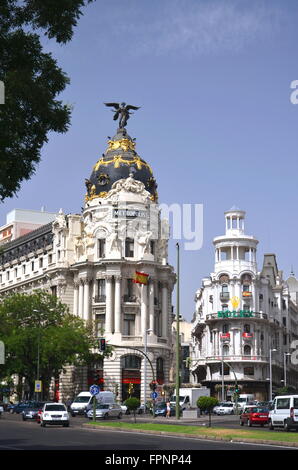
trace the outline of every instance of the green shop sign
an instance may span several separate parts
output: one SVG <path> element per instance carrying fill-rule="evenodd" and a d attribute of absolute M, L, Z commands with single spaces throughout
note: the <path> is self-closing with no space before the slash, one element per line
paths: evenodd
<path fill-rule="evenodd" d="M 232 311 L 226 310 L 228 311 L 218 311 L 218 318 L 232 318 L 230 317 L 237 318 L 241 318 L 254 317 L 253 312 L 245 310 L 236 311 Z"/>

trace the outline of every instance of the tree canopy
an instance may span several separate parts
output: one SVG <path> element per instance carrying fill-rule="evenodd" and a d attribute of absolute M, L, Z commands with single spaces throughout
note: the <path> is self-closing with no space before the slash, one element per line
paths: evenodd
<path fill-rule="evenodd" d="M 14 294 L 3 299 L 0 305 L 0 339 L 5 343 L 6 363 L 1 369 L 2 378 L 11 376 L 13 374 L 18 374 L 20 378 L 24 378 L 30 390 L 31 397 L 34 389 L 34 382 L 37 378 L 38 362 L 39 364 L 39 375 L 38 379 L 42 380 L 46 391 L 49 386 L 52 377 L 57 378 L 68 364 L 80 365 L 93 363 L 104 355 L 92 353 L 92 348 L 97 347 L 97 340 L 93 335 L 91 327 L 86 327 L 82 319 L 70 314 L 67 307 L 55 297 L 43 291 L 38 291 L 33 294 Z M 109 354 L 110 351 L 108 347 L 105 354 Z"/>
<path fill-rule="evenodd" d="M 66 132 L 69 127 L 71 108 L 56 98 L 65 88 L 70 81 L 50 53 L 44 53 L 39 35 L 43 34 L 59 43 L 65 43 L 71 40 L 74 28 L 82 14 L 82 8 L 94 0 L 25 0 L 21 2 L 17 0 L 1 0 L 0 7 L 0 80 L 5 84 L 5 103 L 0 106 L 0 201 L 13 196 L 20 188 L 21 181 L 30 179 L 41 157 L 41 148 L 48 140 L 48 135 L 50 131 L 62 133 Z"/>

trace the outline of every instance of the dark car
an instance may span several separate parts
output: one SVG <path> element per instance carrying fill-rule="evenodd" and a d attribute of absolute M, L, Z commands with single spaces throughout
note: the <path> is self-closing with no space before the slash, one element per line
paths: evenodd
<path fill-rule="evenodd" d="M 166 416 L 167 407 L 165 402 L 163 402 L 158 404 L 157 404 L 155 408 L 155 416 Z M 176 410 L 175 412 L 175 407 L 171 406 L 170 409 L 170 416 L 175 416 Z"/>
<path fill-rule="evenodd" d="M 43 406 L 45 402 L 35 402 L 37 403 L 33 403 L 28 407 L 24 408 L 21 414 L 22 414 L 22 418 L 24 422 L 25 421 L 28 419 L 35 420 L 37 419 L 38 412 Z"/>
<path fill-rule="evenodd" d="M 21 402 L 17 404 L 12 408 L 10 409 L 10 413 L 14 413 L 18 414 L 22 413 L 22 411 L 28 408 L 33 403 L 31 402 Z"/>
<path fill-rule="evenodd" d="M 242 426 L 245 424 L 250 427 L 254 424 L 257 424 L 262 426 L 262 427 L 266 424 L 268 424 L 269 411 L 268 407 L 264 407 L 256 406 L 257 407 L 253 407 L 245 408 L 244 410 L 240 416 L 240 425 Z"/>

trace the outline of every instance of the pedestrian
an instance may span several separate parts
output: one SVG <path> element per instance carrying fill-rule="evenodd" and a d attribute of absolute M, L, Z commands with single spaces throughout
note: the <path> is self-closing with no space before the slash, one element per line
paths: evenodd
<path fill-rule="evenodd" d="M 170 414 L 171 410 L 170 403 L 168 400 L 166 403 L 166 418 L 170 418 Z"/>
<path fill-rule="evenodd" d="M 72 402 L 70 398 L 71 397 L 68 397 L 66 403 L 67 410 L 70 411 L 70 406 Z"/>

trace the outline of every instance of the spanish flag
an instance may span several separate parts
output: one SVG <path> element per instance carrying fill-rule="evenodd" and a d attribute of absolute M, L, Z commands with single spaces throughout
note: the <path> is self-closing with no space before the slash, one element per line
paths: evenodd
<path fill-rule="evenodd" d="M 149 274 L 148 274 L 141 272 L 137 272 L 136 270 L 133 281 L 136 283 L 147 285 L 148 283 Z"/>

